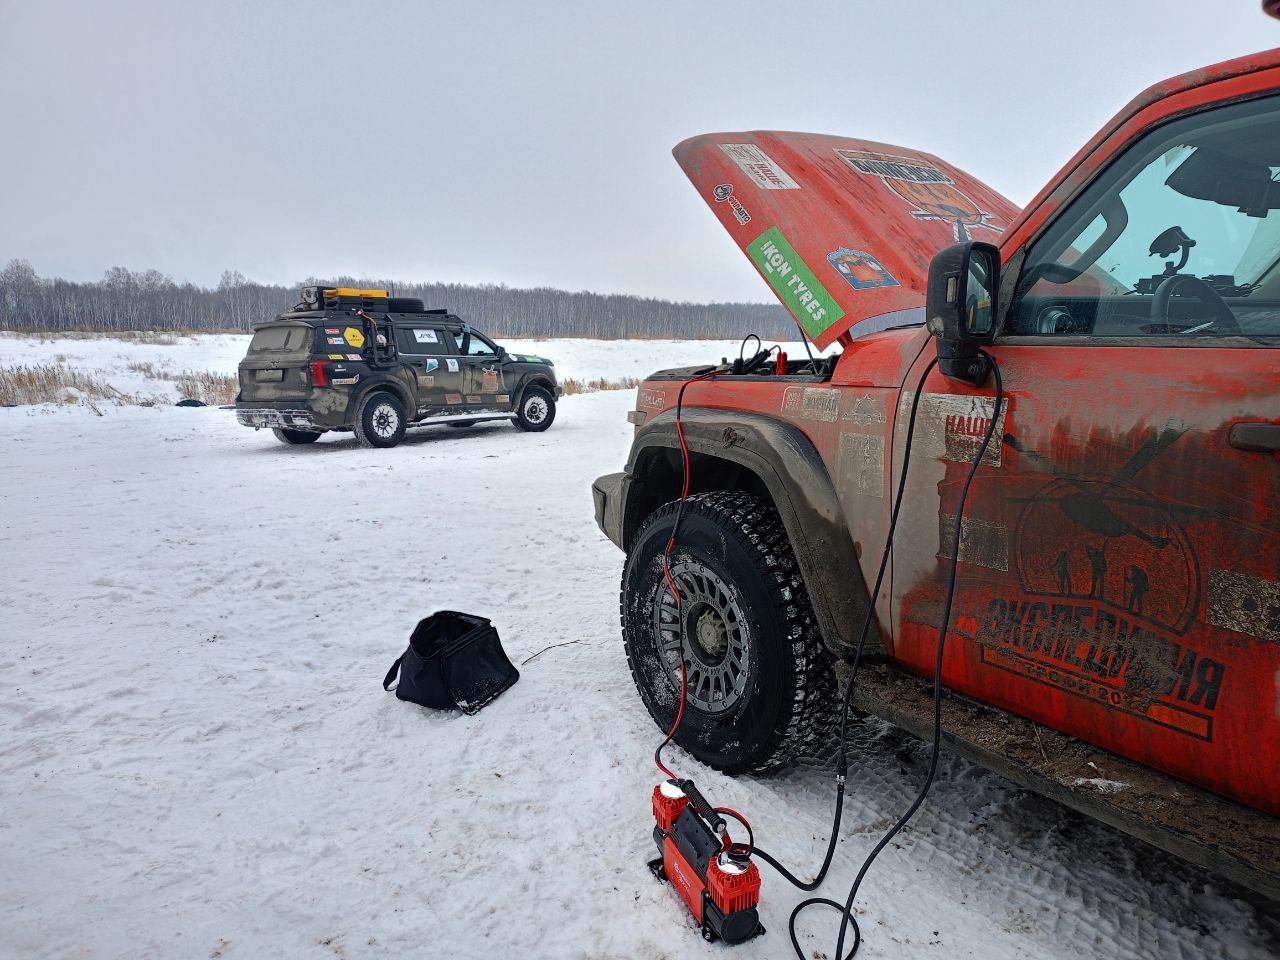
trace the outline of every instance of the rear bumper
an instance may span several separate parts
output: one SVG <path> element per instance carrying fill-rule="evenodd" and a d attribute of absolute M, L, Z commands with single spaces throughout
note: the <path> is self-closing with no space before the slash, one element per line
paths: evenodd
<path fill-rule="evenodd" d="M 597 478 L 592 486 L 596 522 L 603 533 L 619 548 L 623 548 L 622 495 L 625 473 L 614 473 Z"/>
<path fill-rule="evenodd" d="M 242 425 L 256 428 L 269 427 L 319 431 L 324 429 L 316 424 L 312 412 L 304 408 L 293 408 L 285 406 L 250 405 L 236 405 L 236 420 Z"/>

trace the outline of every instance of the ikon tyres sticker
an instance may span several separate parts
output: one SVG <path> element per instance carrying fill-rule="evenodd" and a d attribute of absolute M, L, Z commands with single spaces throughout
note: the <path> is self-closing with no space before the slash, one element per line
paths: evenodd
<path fill-rule="evenodd" d="M 799 185 L 759 147 L 753 144 L 719 144 L 720 149 L 761 189 L 775 190 L 782 189 L 799 189 Z"/>
<path fill-rule="evenodd" d="M 455 359 L 446 359 L 447 370 L 450 372 L 459 372 L 459 362 Z"/>
<path fill-rule="evenodd" d="M 747 247 L 747 253 L 778 296 L 810 336 L 816 338 L 834 322 L 844 316 L 844 311 L 820 282 L 776 227 L 771 227 L 763 233 Z"/>
<path fill-rule="evenodd" d="M 724 202 L 728 203 L 735 218 L 743 226 L 750 222 L 751 218 L 749 213 L 742 204 L 733 194 L 733 186 L 728 183 L 723 183 L 716 186 L 713 191 L 713 195 L 716 202 Z"/>
<path fill-rule="evenodd" d="M 354 327 L 346 327 L 343 332 L 343 338 L 348 345 L 354 348 L 359 349 L 363 347 L 365 342 L 365 336 L 360 330 Z"/>
<path fill-rule="evenodd" d="M 890 286 L 899 286 L 898 282 L 876 258 L 870 254 L 862 251 L 841 247 L 827 255 L 827 259 L 834 269 L 856 290 Z"/>
<path fill-rule="evenodd" d="M 838 148 L 834 152 L 860 175 L 879 177 L 887 187 L 914 208 L 912 212 L 917 219 L 943 221 L 951 224 L 956 241 L 968 241 L 970 229 L 982 229 L 998 233 L 1002 228 L 988 223 L 993 214 L 983 210 L 954 184 L 953 179 L 931 164 L 919 160 L 870 152 Z"/>

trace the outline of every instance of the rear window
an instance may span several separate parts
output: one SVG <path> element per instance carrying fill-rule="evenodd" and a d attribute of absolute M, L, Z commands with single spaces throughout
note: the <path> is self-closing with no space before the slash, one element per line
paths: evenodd
<path fill-rule="evenodd" d="M 288 325 L 262 328 L 255 332 L 249 348 L 250 353 L 260 352 L 297 351 L 309 349 L 312 331 L 309 326 Z"/>

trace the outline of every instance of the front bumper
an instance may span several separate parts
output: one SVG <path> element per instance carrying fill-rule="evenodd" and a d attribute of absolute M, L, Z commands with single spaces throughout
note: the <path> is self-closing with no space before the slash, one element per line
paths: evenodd
<path fill-rule="evenodd" d="M 626 475 L 622 473 L 614 473 L 597 478 L 592 486 L 596 522 L 603 533 L 617 546 L 624 549 L 623 536 L 622 498 L 623 483 Z"/>
<path fill-rule="evenodd" d="M 316 426 L 312 413 L 306 409 L 295 409 L 265 406 L 236 406 L 236 418 L 240 424 L 256 428 L 269 427 L 319 431 L 321 428 Z"/>

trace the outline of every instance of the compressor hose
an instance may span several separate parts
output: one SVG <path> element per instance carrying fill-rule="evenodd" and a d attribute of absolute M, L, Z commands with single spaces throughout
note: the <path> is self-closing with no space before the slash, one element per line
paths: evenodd
<path fill-rule="evenodd" d="M 849 928 L 853 929 L 853 944 L 844 960 L 853 958 L 862 944 L 861 932 L 852 909 L 863 880 L 875 859 L 916 813 L 928 795 L 936 774 L 940 754 L 941 734 L 942 666 L 956 583 L 964 511 L 971 483 L 992 439 L 1004 398 L 1001 373 L 995 359 L 980 349 L 979 354 L 989 363 L 995 378 L 994 410 L 979 447 L 970 462 L 960 493 L 950 554 L 948 580 L 936 647 L 933 687 L 933 734 L 930 760 L 925 781 L 909 808 L 882 837 L 862 863 L 844 904 L 823 897 L 809 898 L 796 905 L 788 921 L 790 937 L 797 959 L 807 960 L 797 937 L 796 922 L 803 910 L 816 905 L 832 907 L 842 916 L 835 957 L 840 960 Z M 847 734 L 852 695 L 890 557 L 905 490 L 920 399 L 928 376 L 939 363 L 935 356 L 921 373 L 912 402 L 905 440 L 902 465 L 880 563 L 842 697 L 836 767 L 837 792 L 830 839 L 821 868 L 812 881 L 801 881 L 770 855 L 756 846 L 753 854 L 777 870 L 784 879 L 803 891 L 813 891 L 823 883 L 833 859 L 842 818 L 847 770 Z"/>

